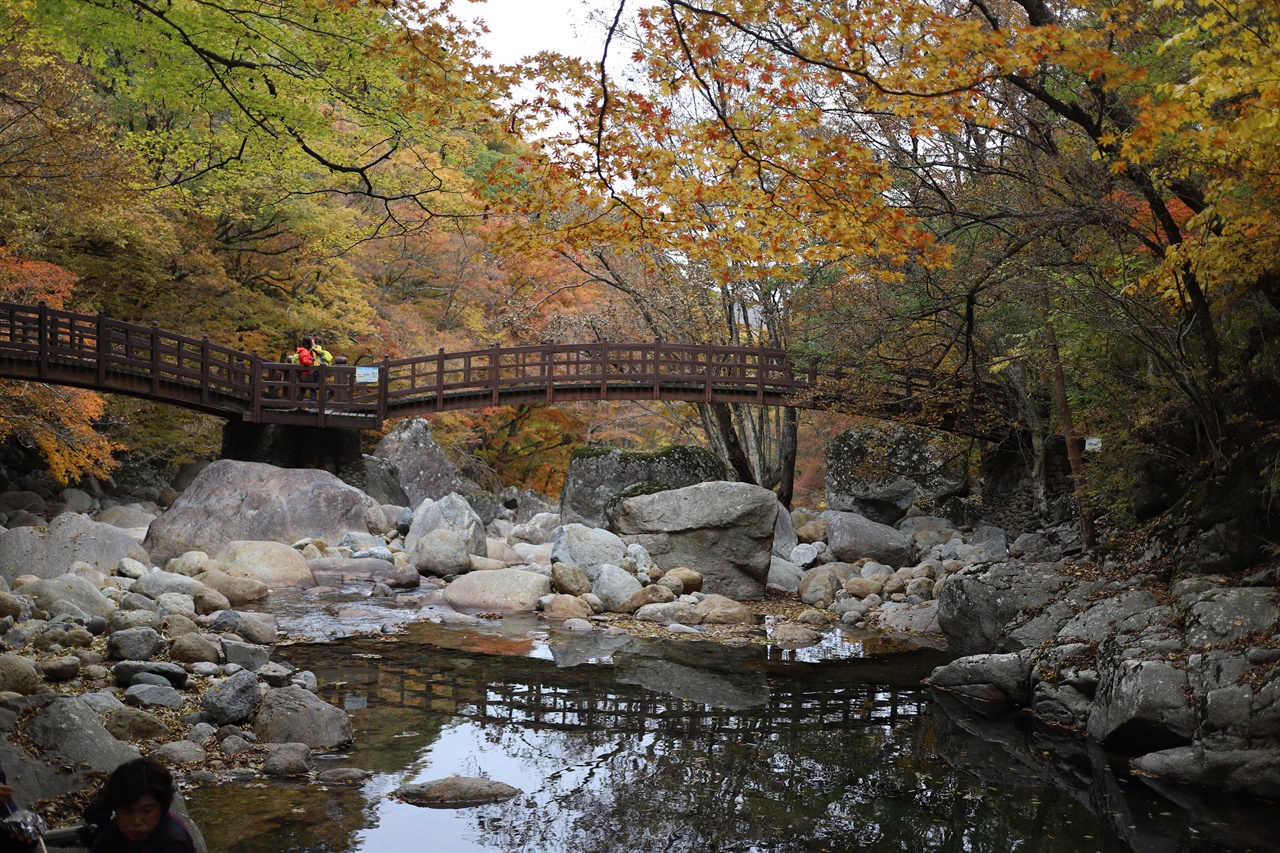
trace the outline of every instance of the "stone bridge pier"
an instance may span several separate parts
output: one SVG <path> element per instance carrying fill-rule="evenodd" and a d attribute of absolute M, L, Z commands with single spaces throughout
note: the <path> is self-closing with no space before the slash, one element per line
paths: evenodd
<path fill-rule="evenodd" d="M 221 454 L 222 458 L 263 463 L 285 468 L 312 468 L 330 471 L 345 482 L 362 490 L 367 486 L 362 451 L 363 431 L 347 429 L 326 429 L 304 426 L 229 421 L 224 425 Z"/>

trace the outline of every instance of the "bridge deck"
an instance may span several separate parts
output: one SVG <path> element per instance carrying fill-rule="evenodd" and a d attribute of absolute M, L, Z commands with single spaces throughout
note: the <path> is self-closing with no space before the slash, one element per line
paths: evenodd
<path fill-rule="evenodd" d="M 553 344 L 483 349 L 391 360 L 368 366 L 331 366 L 318 369 L 265 361 L 255 353 L 246 353 L 150 326 L 36 306 L 0 303 L 0 378 L 32 380 L 141 397 L 237 420 L 338 428 L 379 428 L 384 420 L 433 412 L 506 405 L 611 400 L 649 400 L 796 405 L 797 395 L 816 387 L 816 371 L 800 374 L 780 349 L 674 344 L 664 342 Z"/>

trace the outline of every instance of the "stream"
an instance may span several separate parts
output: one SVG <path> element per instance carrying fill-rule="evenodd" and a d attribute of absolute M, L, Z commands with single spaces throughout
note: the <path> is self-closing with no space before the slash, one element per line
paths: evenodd
<path fill-rule="evenodd" d="M 993 723 L 935 699 L 919 682 L 948 655 L 908 639 L 835 629 L 821 645 L 803 649 L 635 638 L 606 631 L 577 634 L 560 631 L 531 616 L 509 617 L 466 628 L 405 621 L 414 612 L 297 599 L 276 610 L 286 633 L 327 638 L 281 646 L 273 657 L 317 674 L 322 698 L 350 712 L 356 735 L 350 749 L 315 758 L 320 769 L 351 766 L 373 774 L 354 788 L 253 782 L 186 791 L 187 805 L 213 850 L 230 853 L 383 853 L 498 851 L 677 853 L 700 851 L 1107 851 L 1280 850 L 1280 820 L 1265 806 L 1165 792 L 1123 774 L 1124 765 L 1077 739 L 1059 737 L 1017 721 Z M 523 793 L 503 803 L 460 809 L 429 809 L 405 804 L 388 796 L 400 785 L 456 775 L 488 777 L 517 787 Z"/>

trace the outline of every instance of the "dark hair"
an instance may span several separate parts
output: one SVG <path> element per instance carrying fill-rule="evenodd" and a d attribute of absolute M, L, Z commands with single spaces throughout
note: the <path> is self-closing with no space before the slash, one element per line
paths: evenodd
<path fill-rule="evenodd" d="M 302 337 L 302 346 L 309 349 L 313 347 L 314 343 L 313 336 L 307 335 Z"/>
<path fill-rule="evenodd" d="M 155 798 L 164 811 L 168 812 L 174 797 L 174 784 L 169 771 L 158 761 L 149 757 L 141 757 L 121 764 L 111 773 L 104 786 L 102 795 L 107 805 L 114 809 L 129 806 L 148 793 Z"/>

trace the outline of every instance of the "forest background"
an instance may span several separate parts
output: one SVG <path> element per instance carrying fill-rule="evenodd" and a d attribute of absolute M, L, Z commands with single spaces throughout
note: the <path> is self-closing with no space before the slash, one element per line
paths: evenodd
<path fill-rule="evenodd" d="M 432 431 L 483 485 L 518 484 L 557 494 L 571 449 L 589 442 L 648 449 L 676 440 L 706 443 L 744 478 L 812 504 L 821 499 L 821 450 L 832 433 L 859 415 L 886 416 L 960 432 L 981 447 L 1015 448 L 1042 483 L 1064 436 L 1087 527 L 1096 511 L 1120 526 L 1168 509 L 1199 479 L 1251 467 L 1269 512 L 1280 489 L 1277 368 L 1280 344 L 1280 8 L 1271 0 L 793 0 L 667 0 L 610 7 L 597 21 L 607 35 L 599 64 L 543 52 L 513 64 L 493 64 L 480 45 L 484 3 L 436 0 L 11 0 L 0 9 L 0 299 L 110 313 L 280 358 L 307 332 L 353 362 L 502 343 L 640 339 L 778 346 L 843 374 L 827 381 L 828 410 L 623 404 L 493 409 L 438 417 Z M 2 383 L 0 437 L 30 450 L 64 482 L 136 459 L 166 462 L 217 452 L 217 422 L 170 407 L 29 383 Z M 1083 435 L 1102 437 L 1106 464 L 1089 464 L 1077 450 Z"/>

